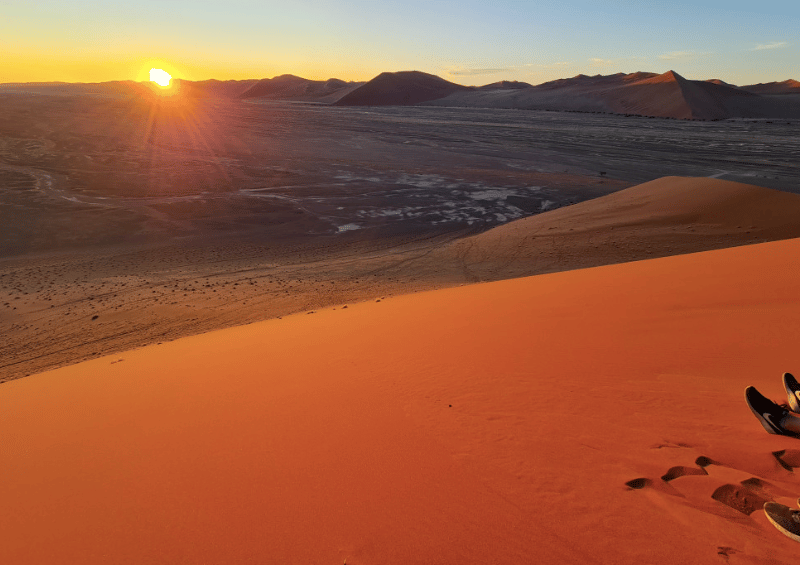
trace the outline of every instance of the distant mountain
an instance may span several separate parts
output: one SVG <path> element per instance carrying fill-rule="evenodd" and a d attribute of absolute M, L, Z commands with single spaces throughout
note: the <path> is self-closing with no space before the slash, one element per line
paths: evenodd
<path fill-rule="evenodd" d="M 781 94 L 800 94 L 800 82 L 791 79 L 781 82 L 759 83 L 759 84 L 743 86 L 742 89 L 754 93 L 766 95 Z"/>
<path fill-rule="evenodd" d="M 206 98 L 236 98 L 253 85 L 259 81 L 257 79 L 220 81 L 215 79 L 203 81 L 192 81 L 176 79 L 173 82 L 186 94 L 193 97 Z"/>
<path fill-rule="evenodd" d="M 644 72 L 589 76 L 583 75 L 552 81 L 528 88 L 511 91 L 477 89 L 456 92 L 440 99 L 428 101 L 426 105 L 508 108 L 611 113 L 682 119 L 723 119 L 735 117 L 770 118 L 800 118 L 800 99 L 777 99 L 760 95 L 717 80 L 705 81 L 688 80 L 673 70 L 662 74 Z M 789 81 L 779 84 L 792 86 Z"/>
<path fill-rule="evenodd" d="M 346 82 L 342 80 L 333 78 L 326 81 L 315 81 L 287 74 L 268 79 L 264 79 L 257 81 L 239 95 L 240 99 L 257 98 L 280 100 L 290 100 L 313 101 L 332 103 L 365 83 Z"/>
<path fill-rule="evenodd" d="M 384 72 L 366 83 L 348 82 L 333 78 L 323 82 L 285 74 L 270 79 L 233 81 L 197 81 L 175 80 L 178 92 L 185 96 L 212 99 L 260 99 L 298 101 L 353 106 L 419 105 L 488 108 L 503 108 L 608 113 L 683 119 L 769 118 L 800 119 L 800 81 L 790 80 L 739 87 L 718 79 L 688 80 L 672 70 L 662 74 L 642 72 L 587 76 L 582 74 L 533 86 L 520 81 L 500 81 L 479 87 L 469 87 L 450 82 L 437 76 L 417 71 Z M 102 83 L 50 83 L 0 84 L 0 92 L 21 92 L 54 95 L 153 96 L 159 93 L 157 87 L 150 82 L 113 81 Z"/>
<path fill-rule="evenodd" d="M 456 92 L 470 91 L 470 88 L 447 81 L 437 76 L 417 71 L 406 71 L 392 73 L 384 72 L 340 99 L 336 104 L 348 106 L 376 106 L 399 105 L 413 105 L 442 98 Z"/>

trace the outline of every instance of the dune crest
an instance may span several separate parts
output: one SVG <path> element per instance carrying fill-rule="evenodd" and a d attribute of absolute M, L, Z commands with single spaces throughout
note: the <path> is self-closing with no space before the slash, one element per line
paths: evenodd
<path fill-rule="evenodd" d="M 508 223 L 478 235 L 459 240 L 438 251 L 442 265 L 459 260 L 477 281 L 580 268 L 716 249 L 774 240 L 800 237 L 800 195 L 718 179 L 679 177 L 665 177 L 591 200 Z"/>

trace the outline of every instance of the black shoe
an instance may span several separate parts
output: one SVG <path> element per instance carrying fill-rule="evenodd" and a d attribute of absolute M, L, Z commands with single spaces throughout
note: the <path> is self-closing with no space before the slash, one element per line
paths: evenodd
<path fill-rule="evenodd" d="M 798 437 L 798 434 L 792 432 L 785 429 L 781 424 L 785 417 L 790 413 L 787 409 L 762 396 L 754 387 L 750 386 L 745 389 L 745 398 L 748 405 L 753 413 L 757 418 L 768 433 L 772 434 Z"/>
<path fill-rule="evenodd" d="M 792 509 L 786 506 L 773 502 L 766 502 L 764 506 L 764 510 L 768 519 L 775 527 L 785 535 L 797 541 L 800 541 L 800 511 Z"/>
<path fill-rule="evenodd" d="M 783 373 L 783 382 L 787 395 L 788 405 L 791 410 L 796 413 L 800 413 L 800 384 L 791 373 Z"/>

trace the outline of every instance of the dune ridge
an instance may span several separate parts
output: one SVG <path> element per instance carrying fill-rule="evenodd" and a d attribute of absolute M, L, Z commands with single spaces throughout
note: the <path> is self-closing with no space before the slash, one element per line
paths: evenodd
<path fill-rule="evenodd" d="M 480 234 L 460 239 L 436 250 L 434 261 L 441 265 L 460 264 L 474 282 L 589 267 L 738 246 L 759 242 L 800 237 L 800 195 L 720 179 L 679 177 L 665 177 L 587 201 L 507 223 Z"/>
<path fill-rule="evenodd" d="M 270 78 L 235 81 L 199 81 L 175 80 L 188 96 L 223 99 L 264 99 L 358 106 L 424 105 L 522 109 L 608 113 L 679 119 L 716 120 L 734 118 L 767 118 L 800 119 L 800 84 L 794 79 L 740 87 L 717 79 L 689 80 L 671 70 L 664 73 L 640 72 L 589 76 L 581 74 L 571 78 L 559 79 L 533 86 L 526 82 L 502 80 L 479 87 L 459 85 L 432 74 L 415 71 L 384 72 L 367 82 L 347 82 L 334 78 L 325 81 L 311 80 L 289 74 Z M 23 91 L 65 94 L 73 93 L 119 95 L 143 94 L 149 85 L 128 80 L 94 84 L 53 83 L 0 84 L 0 91 Z"/>

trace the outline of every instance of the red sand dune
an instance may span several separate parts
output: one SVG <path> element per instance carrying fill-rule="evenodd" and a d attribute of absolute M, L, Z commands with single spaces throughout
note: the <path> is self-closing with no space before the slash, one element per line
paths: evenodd
<path fill-rule="evenodd" d="M 708 119 L 717 119 L 729 117 L 728 112 L 724 105 L 724 98 L 734 96 L 753 96 L 749 93 L 744 93 L 732 88 L 712 83 L 702 83 L 698 81 L 689 81 L 672 70 L 662 74 L 633 82 L 604 94 L 603 98 L 615 112 L 687 119 L 697 118 Z"/>
<path fill-rule="evenodd" d="M 795 563 L 800 546 L 775 530 L 757 507 L 770 498 L 793 506 L 799 492 L 800 440 L 766 434 L 743 403 L 743 388 L 750 383 L 778 398 L 782 371 L 798 371 L 797 336 L 800 331 L 800 296 L 795 265 L 800 241 L 785 241 L 410 295 L 220 331 L 108 357 L 4 384 L 0 389 L 0 427 L 3 431 L 0 531 L 0 562 L 7 563 L 645 563 Z"/>
<path fill-rule="evenodd" d="M 717 119 L 730 117 L 731 113 L 726 103 L 732 99 L 747 98 L 755 98 L 752 93 L 744 92 L 732 86 L 716 82 L 687 80 L 673 70 L 659 75 L 641 72 L 625 75 L 621 73 L 616 75 L 578 78 L 563 82 L 559 87 L 579 87 L 587 94 L 604 103 L 611 112 L 684 119 Z"/>

